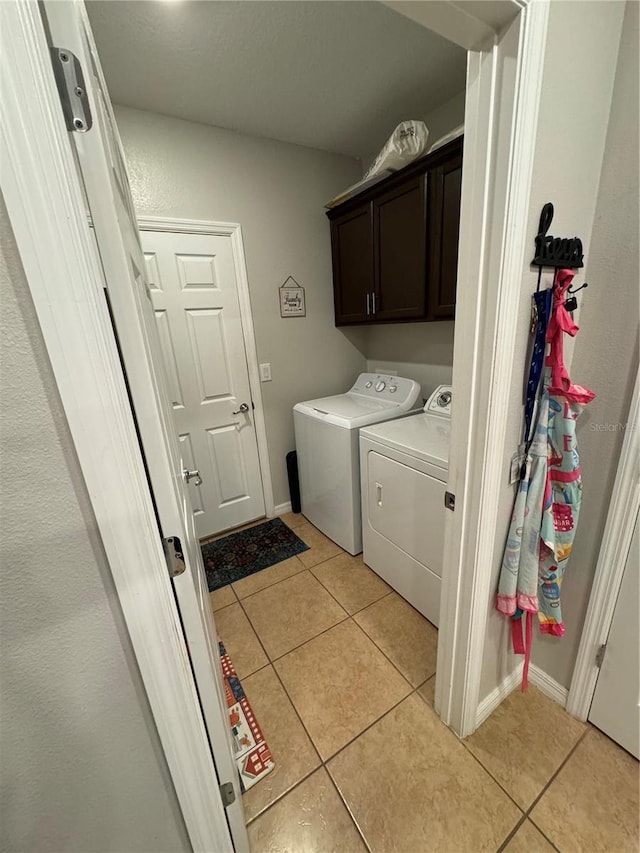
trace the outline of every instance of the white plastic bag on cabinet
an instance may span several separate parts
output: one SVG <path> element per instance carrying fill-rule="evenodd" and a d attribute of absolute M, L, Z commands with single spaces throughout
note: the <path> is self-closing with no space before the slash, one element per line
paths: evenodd
<path fill-rule="evenodd" d="M 429 132 L 423 121 L 409 120 L 400 123 L 395 129 L 364 177 L 365 180 L 385 170 L 395 171 L 407 165 L 427 151 Z"/>

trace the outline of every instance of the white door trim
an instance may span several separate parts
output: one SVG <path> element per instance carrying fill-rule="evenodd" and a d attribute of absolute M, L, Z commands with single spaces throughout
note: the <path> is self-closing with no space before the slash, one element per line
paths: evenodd
<path fill-rule="evenodd" d="M 512 367 L 518 327 L 517 319 L 524 260 L 533 237 L 527 230 L 531 185 L 549 8 L 545 1 L 524 6 L 509 32 L 518 39 L 514 56 L 496 36 L 493 46 L 469 52 L 458 279 L 453 385 L 455 389 L 448 488 L 456 494 L 456 508 L 447 518 L 437 669 L 435 706 L 444 722 L 464 737 L 476 730 L 488 609 L 492 594 L 495 544 L 500 523 L 496 498 L 505 475 L 503 462 Z M 512 59 L 517 57 L 515 90 L 511 104 L 501 91 L 501 79 Z"/>
<path fill-rule="evenodd" d="M 139 230 L 198 234 L 230 237 L 236 274 L 240 313 L 252 400 L 255 408 L 253 412 L 266 516 L 271 517 L 275 515 L 275 510 L 262 395 L 254 328 L 241 225 L 237 223 L 230 223 L 149 216 L 142 216 L 137 218 Z"/>
<path fill-rule="evenodd" d="M 580 644 L 567 700 L 567 711 L 583 721 L 587 719 L 594 694 L 599 671 L 595 658 L 598 648 L 607 641 L 630 547 L 640 503 L 640 370 L 636 375 L 636 380 L 608 514 L 600 550 Z"/>
<path fill-rule="evenodd" d="M 1 186 L 41 329 L 132 643 L 192 847 L 196 851 L 229 851 L 233 848 L 179 616 L 167 570 L 150 493 L 105 296 L 102 271 L 86 217 L 83 196 L 54 81 L 48 48 L 37 1 L 0 3 L 2 58 Z"/>

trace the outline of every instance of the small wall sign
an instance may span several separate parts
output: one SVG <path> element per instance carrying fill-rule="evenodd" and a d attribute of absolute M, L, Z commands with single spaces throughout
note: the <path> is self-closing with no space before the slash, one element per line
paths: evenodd
<path fill-rule="evenodd" d="M 282 318 L 293 317 L 302 317 L 306 316 L 305 294 L 304 288 L 299 285 L 292 276 L 289 276 L 282 286 L 279 288 L 280 312 Z"/>

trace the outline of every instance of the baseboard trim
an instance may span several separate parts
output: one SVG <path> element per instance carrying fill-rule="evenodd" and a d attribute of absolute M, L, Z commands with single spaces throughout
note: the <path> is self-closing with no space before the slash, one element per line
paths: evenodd
<path fill-rule="evenodd" d="M 481 725 L 507 696 L 515 689 L 519 687 L 522 679 L 523 664 L 521 663 L 509 674 L 503 680 L 494 690 L 479 703 L 476 715 L 476 729 Z M 529 682 L 551 699 L 559 704 L 565 709 L 569 691 L 536 665 L 531 663 L 529 669 Z"/>
<path fill-rule="evenodd" d="M 522 677 L 522 671 L 523 665 L 520 664 L 510 673 L 506 676 L 498 686 L 479 703 L 476 714 L 476 720 L 475 725 L 477 729 L 509 694 L 520 685 Z"/>
<path fill-rule="evenodd" d="M 278 516 L 288 512 L 292 512 L 292 506 L 290 501 L 274 506 L 274 516 Z"/>
<path fill-rule="evenodd" d="M 543 693 L 551 699 L 559 704 L 564 708 L 566 707 L 569 691 L 540 668 L 532 663 L 529 668 L 529 681 Z"/>

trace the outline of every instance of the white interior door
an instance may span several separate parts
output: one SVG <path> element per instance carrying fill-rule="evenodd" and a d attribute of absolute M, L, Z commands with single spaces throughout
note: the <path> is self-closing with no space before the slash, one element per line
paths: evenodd
<path fill-rule="evenodd" d="M 203 538 L 261 517 L 266 514 L 237 284 L 238 279 L 230 235 L 181 233 L 143 230 L 141 236 L 169 388 L 169 395 L 185 465 L 199 471 L 202 483 L 191 479 L 189 488 L 198 535 Z"/>
<path fill-rule="evenodd" d="M 180 538 L 186 570 L 174 578 L 174 587 L 220 783 L 232 781 L 236 795 L 235 802 L 225 811 L 236 851 L 249 849 L 241 802 L 240 787 L 229 728 L 215 628 L 189 496 L 182 473 L 185 466 L 173 424 L 156 325 L 122 150 L 84 5 L 80 2 L 47 0 L 44 5 L 53 44 L 73 52 L 81 63 L 93 118 L 93 127 L 86 133 L 71 133 L 70 138 L 75 149 L 107 286 L 107 292 L 132 399 L 153 492 L 162 536 Z M 221 801 L 211 804 L 212 809 L 222 808 Z M 167 566 L 159 565 L 157 571 L 167 571 Z"/>
<path fill-rule="evenodd" d="M 636 518 L 634 533 L 626 562 L 622 581 L 606 646 L 606 650 L 598 678 L 589 716 L 590 721 L 637 758 L 640 758 L 640 628 L 638 617 L 638 603 L 640 599 L 640 524 Z"/>

